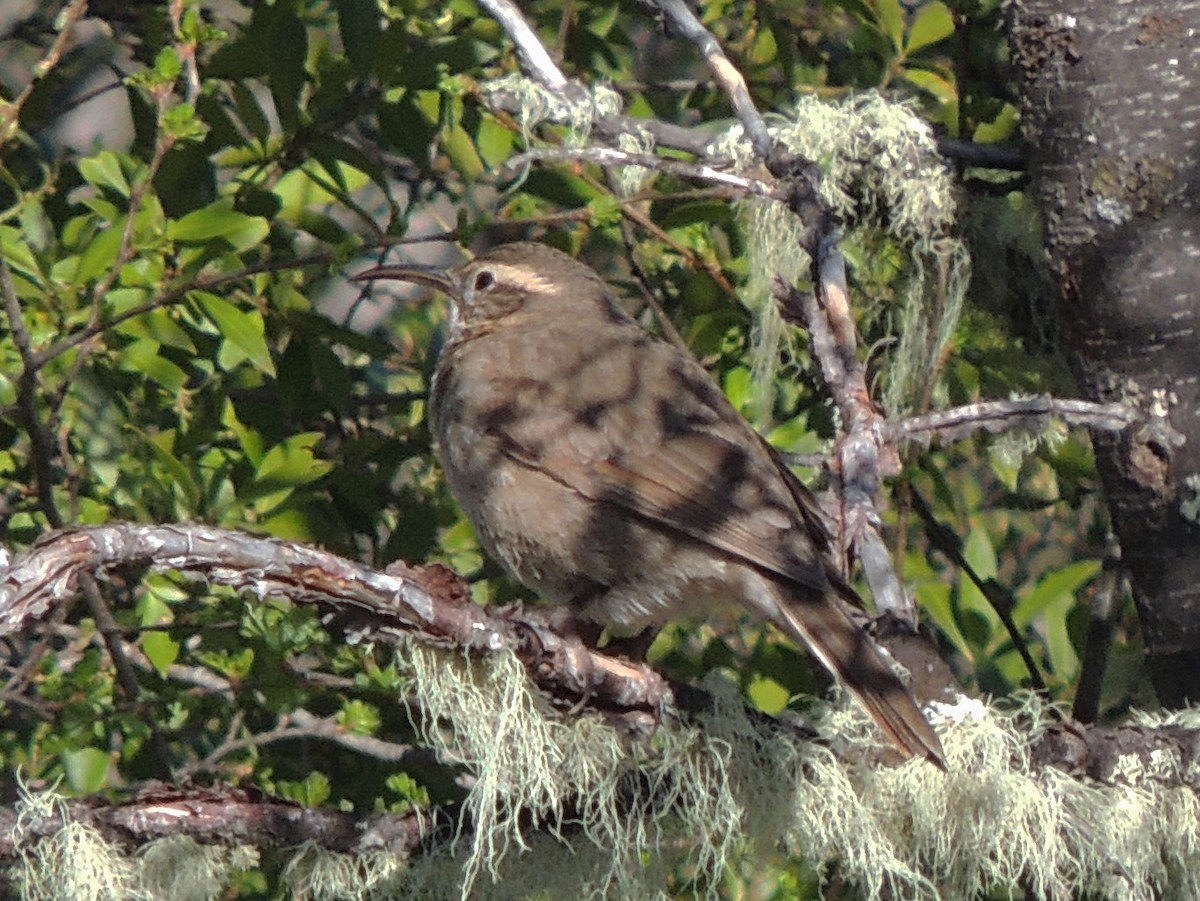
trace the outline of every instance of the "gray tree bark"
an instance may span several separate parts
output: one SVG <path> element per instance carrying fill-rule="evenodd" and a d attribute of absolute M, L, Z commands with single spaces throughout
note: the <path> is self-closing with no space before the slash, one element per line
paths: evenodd
<path fill-rule="evenodd" d="M 1200 1 L 1163 3 L 1158 0 L 1018 0 L 1013 4 L 1012 45 L 1019 75 L 1035 190 L 1045 216 L 1050 259 L 1059 287 L 1064 340 L 1080 389 L 1092 400 L 1129 402 L 1158 415 L 1163 428 L 1149 427 L 1117 437 L 1094 435 L 1097 461 L 1144 630 L 1152 677 L 1161 701 L 1170 707 L 1200 697 L 1200 333 L 1200 224 L 1197 220 L 1200 138 Z"/>

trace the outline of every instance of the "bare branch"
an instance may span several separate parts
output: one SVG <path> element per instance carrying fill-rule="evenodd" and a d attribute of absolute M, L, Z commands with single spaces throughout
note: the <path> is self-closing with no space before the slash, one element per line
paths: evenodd
<path fill-rule="evenodd" d="M 889 438 L 899 444 L 911 443 L 927 446 L 935 439 L 950 441 L 959 440 L 979 431 L 997 433 L 1020 428 L 1036 432 L 1045 430 L 1053 419 L 1059 419 L 1071 426 L 1080 426 L 1101 431 L 1119 431 L 1145 422 L 1145 416 L 1133 407 L 1119 403 L 1102 403 L 1071 399 L 1059 399 L 1047 396 L 982 402 L 907 418 L 888 425 Z"/>
<path fill-rule="evenodd" d="M 480 5 L 494 17 L 513 42 L 524 66 L 529 74 L 545 86 L 553 90 L 563 90 L 569 87 L 569 82 L 552 59 L 516 5 L 508 0 L 480 0 Z"/>
<path fill-rule="evenodd" d="M 560 636 L 543 621 L 508 610 L 490 611 L 473 604 L 459 578 L 442 567 L 409 568 L 402 565 L 385 574 L 329 553 L 288 542 L 194 524 L 162 526 L 112 524 L 63 530 L 48 535 L 0 570 L 0 637 L 47 617 L 57 606 L 74 598 L 81 577 L 131 566 L 145 566 L 157 571 L 172 571 L 257 595 L 285 597 L 297 604 L 313 604 L 334 617 L 326 623 L 345 632 L 349 640 L 401 644 L 410 637 L 482 653 L 510 647 L 524 663 L 533 681 L 555 703 L 568 708 L 583 702 L 620 719 L 634 732 L 650 728 L 673 690 L 654 670 L 596 652 L 577 638 Z"/>
<path fill-rule="evenodd" d="M 779 189 L 774 185 L 760 179 L 743 176 L 706 164 L 667 159 L 650 154 L 632 153 L 606 147 L 574 147 L 536 148 L 515 156 L 506 162 L 505 167 L 515 172 L 535 161 L 577 161 L 590 162 L 602 166 L 635 166 L 726 186 L 745 194 L 781 199 Z"/>
<path fill-rule="evenodd" d="M 912 601 L 902 587 L 881 534 L 882 523 L 878 508 L 882 478 L 899 470 L 899 460 L 887 437 L 885 420 L 872 404 L 864 366 L 857 356 L 858 338 L 846 286 L 844 260 L 839 252 L 827 248 L 813 263 L 815 292 L 804 292 L 784 283 L 777 286 L 776 294 L 785 320 L 808 327 L 811 349 L 841 413 L 844 434 L 837 444 L 832 474 L 839 484 L 841 549 L 847 554 L 852 551 L 859 560 L 876 605 L 881 612 L 893 612 L 911 621 L 916 616 Z"/>
<path fill-rule="evenodd" d="M 6 103 L 0 101 L 0 143 L 5 143 L 17 133 L 21 111 L 36 87 L 55 69 L 61 60 L 70 41 L 75 24 L 87 9 L 87 0 L 73 0 L 58 16 L 59 33 L 47 53 L 33 68 L 34 75 L 12 102 Z"/>
<path fill-rule="evenodd" d="M 684 127 L 654 119 L 632 117 L 619 114 L 597 116 L 592 125 L 592 132 L 608 139 L 614 139 L 622 135 L 643 134 L 652 139 L 654 145 L 682 151 L 699 156 L 705 156 L 714 138 L 710 129 Z M 480 92 L 481 101 L 494 112 L 520 115 L 523 101 L 517 92 L 505 89 L 493 84 L 485 91 Z"/>
<path fill-rule="evenodd" d="M 765 162 L 771 158 L 774 142 L 770 135 L 765 122 L 752 101 L 745 80 L 725 54 L 716 38 L 703 26 L 683 0 L 646 0 L 649 4 L 663 13 L 671 27 L 696 46 L 707 62 L 715 78 L 729 97 L 735 112 L 744 127 L 756 156 Z"/>

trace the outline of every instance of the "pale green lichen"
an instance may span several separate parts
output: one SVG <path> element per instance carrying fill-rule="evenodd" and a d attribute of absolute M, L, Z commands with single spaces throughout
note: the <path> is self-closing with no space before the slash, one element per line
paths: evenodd
<path fill-rule="evenodd" d="M 968 699 L 930 711 L 947 753 L 947 774 L 922 761 L 882 767 L 863 754 L 886 743 L 858 706 L 841 701 L 818 707 L 808 725 L 822 738 L 819 744 L 769 720 L 748 718 L 737 688 L 717 674 L 707 681 L 715 709 L 682 722 L 666 710 L 662 727 L 650 738 L 634 739 L 593 716 L 562 716 L 551 711 L 510 654 L 481 658 L 412 644 L 402 658 L 422 707 L 419 720 L 431 748 L 464 764 L 475 779 L 466 801 L 472 825 L 452 843 L 410 861 L 379 851 L 355 856 L 302 847 L 285 874 L 290 894 L 316 899 L 445 899 L 656 898 L 722 894 L 735 873 L 753 873 L 760 883 L 785 859 L 798 860 L 867 898 L 921 899 L 982 897 L 1017 892 L 1033 897 L 1188 898 L 1200 896 L 1200 807 L 1195 790 L 1197 763 L 1173 751 L 1127 756 L 1105 784 L 1032 763 L 1031 750 L 1054 717 L 1034 695 L 1004 712 Z M 16 883 L 25 898 L 184 898 L 162 874 L 170 866 L 206 882 L 191 898 L 214 897 L 208 888 L 251 857 L 213 859 L 214 851 L 182 840 L 130 858 L 75 824 L 51 840 L 16 837 L 21 856 Z M 1135 717 L 1149 729 L 1170 725 L 1200 728 L 1200 714 Z M 27 803 L 55 804 L 50 795 Z"/>
<path fill-rule="evenodd" d="M 893 414 L 910 407 L 936 373 L 944 349 L 957 325 L 969 280 L 970 260 L 964 244 L 954 233 L 957 212 L 953 175 L 938 153 L 932 132 L 907 104 L 893 102 L 872 91 L 837 105 L 806 97 L 785 117 L 772 119 L 770 133 L 793 152 L 818 163 L 822 173 L 817 190 L 848 228 L 881 229 L 906 251 L 907 271 L 900 276 L 899 311 L 892 329 L 897 341 L 883 404 Z M 808 260 L 798 249 L 803 223 L 776 201 L 747 196 L 736 204 L 751 263 L 743 299 L 757 317 L 753 364 L 759 385 L 766 389 L 776 373 L 783 329 L 771 295 L 776 275 L 793 284 L 808 282 Z M 713 144 L 716 153 L 748 164 L 751 150 L 739 125 Z"/>
<path fill-rule="evenodd" d="M 284 880 L 289 890 L 289 896 L 314 901 L 368 901 L 404 896 L 408 862 L 402 855 L 380 851 L 359 854 L 337 853 L 307 844 L 297 852 L 284 870 Z"/>
<path fill-rule="evenodd" d="M 56 901 L 67 898 L 83 901 L 116 901 L 146 897 L 136 889 L 134 865 L 91 827 L 69 820 L 62 798 L 53 789 L 33 794 L 18 780 L 21 799 L 17 806 L 17 820 L 11 836 L 17 857 L 9 874 L 14 890 L 23 901 Z M 36 841 L 27 837 L 31 821 L 56 815 L 65 822 L 63 828 L 51 836 Z"/>
<path fill-rule="evenodd" d="M 1007 429 L 994 437 L 990 450 L 997 466 L 1014 471 L 1014 481 L 1008 486 L 1015 489 L 1015 473 L 1025 461 L 1044 448 L 1052 451 L 1061 447 L 1069 437 L 1069 428 L 1060 418 L 1048 415 L 1025 417 L 1020 420 L 1021 426 Z M 1034 395 L 1015 393 L 1010 393 L 1009 400 L 1018 401 L 1033 399 Z"/>
<path fill-rule="evenodd" d="M 259 865 L 259 855 L 257 849 L 241 846 L 203 845 L 186 836 L 174 836 L 151 842 L 139 851 L 136 862 L 138 881 L 142 894 L 149 898 L 177 901 L 213 901 L 224 896 L 229 879 L 237 872 L 252 869 Z"/>
<path fill-rule="evenodd" d="M 623 104 L 621 96 L 613 89 L 601 83 L 584 90 L 580 85 L 578 91 L 554 91 L 529 78 L 518 74 L 511 74 L 498 79 L 482 83 L 479 88 L 483 96 L 496 95 L 515 98 L 518 105 L 516 117 L 526 137 L 541 123 L 548 122 L 567 126 L 569 146 L 581 146 L 589 135 L 594 119 L 620 112 Z"/>
<path fill-rule="evenodd" d="M 477 777 L 466 803 L 473 831 L 458 842 L 468 849 L 461 869 L 464 896 L 481 877 L 497 882 L 509 856 L 529 850 L 520 823 L 525 816 L 552 835 L 563 836 L 569 825 L 594 845 L 606 849 L 613 867 L 605 876 L 606 888 L 626 896 L 639 881 L 646 853 L 654 856 L 690 833 L 706 836 L 692 851 L 696 868 L 718 874 L 740 845 L 739 806 L 728 785 L 728 744 L 717 730 L 663 729 L 650 744 L 633 742 L 595 717 L 565 719 L 552 714 L 530 685 L 522 665 L 509 653 L 477 659 L 413 645 L 407 657 L 422 699 L 427 742 L 469 765 Z M 631 817 L 624 807 L 631 801 L 647 806 Z"/>

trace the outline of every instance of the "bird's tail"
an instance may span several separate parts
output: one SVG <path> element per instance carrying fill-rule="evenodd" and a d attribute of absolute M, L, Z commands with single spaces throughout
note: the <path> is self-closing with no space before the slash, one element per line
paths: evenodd
<path fill-rule="evenodd" d="M 830 588 L 825 594 L 787 598 L 777 604 L 778 616 L 773 618 L 777 626 L 802 643 L 847 687 L 898 749 L 908 757 L 919 755 L 945 770 L 945 759 L 940 740 L 908 689 L 870 638 L 847 614 Z"/>

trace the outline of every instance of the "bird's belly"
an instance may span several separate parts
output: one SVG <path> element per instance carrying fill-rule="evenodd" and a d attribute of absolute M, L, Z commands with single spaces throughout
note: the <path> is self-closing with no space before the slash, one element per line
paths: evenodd
<path fill-rule="evenodd" d="M 489 554 L 515 577 L 545 600 L 574 606 L 582 617 L 621 632 L 636 632 L 671 621 L 697 619 L 730 604 L 727 564 L 707 549 L 691 549 L 677 537 L 631 519 L 624 510 L 599 503 L 581 503 L 578 493 L 540 473 L 497 457 L 486 467 L 458 468 L 446 460 L 449 482 Z"/>
<path fill-rule="evenodd" d="M 631 583 L 619 583 L 593 598 L 580 609 L 583 618 L 603 624 L 613 631 L 624 634 L 635 634 L 650 626 L 657 627 L 669 622 L 685 622 L 711 618 L 715 615 L 738 609 L 731 601 L 728 585 L 714 571 L 708 579 L 693 577 L 681 578 L 668 570 L 659 576 L 645 575 Z"/>

